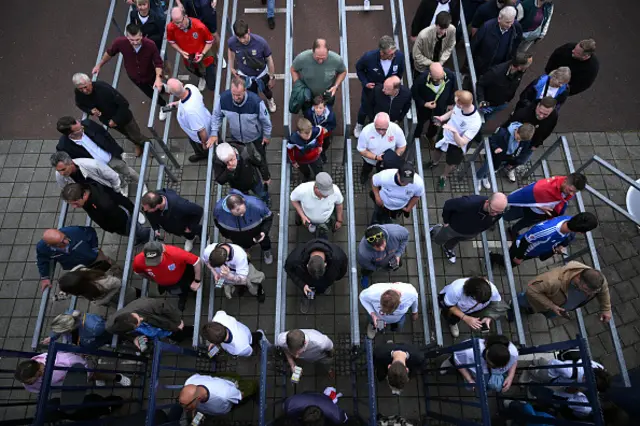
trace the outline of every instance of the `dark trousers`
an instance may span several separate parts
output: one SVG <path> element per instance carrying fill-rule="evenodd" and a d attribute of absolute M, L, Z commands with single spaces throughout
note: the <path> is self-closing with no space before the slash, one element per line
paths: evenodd
<path fill-rule="evenodd" d="M 194 154 L 198 156 L 203 158 L 207 158 L 208 155 L 202 144 L 191 140 L 189 140 L 189 142 L 194 152 Z"/>
<path fill-rule="evenodd" d="M 360 107 L 358 113 L 357 120 L 357 124 L 364 125 L 367 117 L 370 117 L 371 113 L 371 103 L 372 89 L 364 87 L 362 89 Z"/>
<path fill-rule="evenodd" d="M 195 271 L 193 265 L 187 265 L 183 275 L 177 283 L 173 285 L 169 286 L 162 286 L 158 285 L 158 290 L 161 295 L 168 291 L 169 292 L 175 291 L 179 289 L 181 292 L 179 296 L 179 301 L 182 302 L 187 300 L 190 290 L 190 286 L 193 282 L 195 278 Z"/>
<path fill-rule="evenodd" d="M 186 68 L 193 74 L 200 78 L 204 78 L 206 82 L 206 89 L 213 91 L 215 90 L 216 76 L 216 63 L 215 60 L 212 64 L 205 68 L 202 64 L 186 64 Z"/>
<path fill-rule="evenodd" d="M 258 95 L 261 90 L 267 99 L 273 99 L 273 91 L 269 88 L 268 84 L 270 80 L 269 74 L 268 73 L 259 79 L 263 83 L 260 85 L 255 81 L 256 79 L 251 80 L 251 85 L 246 88 L 254 93 Z"/>
<path fill-rule="evenodd" d="M 427 123 L 429 125 L 428 129 L 426 133 L 427 138 L 432 139 L 437 135 L 438 127 L 430 123 L 433 115 L 433 110 L 423 107 L 416 106 L 417 114 L 417 125 L 416 129 L 414 133 L 414 139 L 418 138 L 422 135 L 424 127 Z"/>
<path fill-rule="evenodd" d="M 382 170 L 383 170 L 379 162 L 374 166 L 369 163 L 363 159 L 363 164 L 361 172 L 361 179 L 362 181 L 366 181 L 371 173 L 375 170 L 376 173 Z"/>
<path fill-rule="evenodd" d="M 150 137 L 143 135 L 134 117 L 129 122 L 122 126 L 118 126 L 113 129 L 119 132 L 124 136 L 130 141 L 136 145 L 143 146 L 145 141 L 150 140 Z"/>
<path fill-rule="evenodd" d="M 195 226 L 190 230 L 192 232 L 183 232 L 182 236 L 186 238 L 185 239 L 189 240 L 193 240 L 198 236 L 202 235 L 202 226 L 203 225 L 199 224 Z"/>
<path fill-rule="evenodd" d="M 374 209 L 370 225 L 377 224 L 385 224 L 390 223 L 399 216 L 402 215 L 407 218 L 410 216 L 410 213 L 403 210 L 390 210 L 383 206 L 382 207 L 378 206 L 375 202 L 375 198 L 372 191 L 370 193 L 370 197 L 374 202 Z"/>
<path fill-rule="evenodd" d="M 323 171 L 323 163 L 320 157 L 317 160 L 311 163 L 303 164 L 299 164 L 299 170 L 303 175 L 306 183 L 312 179 L 311 173 L 313 172 L 313 178 L 319 173 Z"/>
<path fill-rule="evenodd" d="M 177 331 L 173 332 L 170 336 L 171 339 L 179 343 L 183 341 L 188 339 L 192 339 L 194 331 L 194 327 L 185 325 L 182 330 Z"/>
<path fill-rule="evenodd" d="M 135 85 L 150 99 L 152 99 L 154 94 L 154 88 L 153 83 L 137 83 L 132 81 L 134 85 Z M 166 100 L 160 95 L 165 93 L 163 86 L 159 93 L 158 99 L 158 103 L 161 107 L 166 105 Z"/>
<path fill-rule="evenodd" d="M 263 140 L 264 139 L 260 138 L 253 141 L 252 142 L 252 143 L 256 149 L 260 154 L 262 158 L 262 161 L 264 165 L 267 169 L 268 171 L 268 163 L 266 153 L 266 149 L 267 145 L 263 144 Z"/>
<path fill-rule="evenodd" d="M 438 300 L 442 316 L 449 325 L 455 325 L 459 323 L 461 319 L 457 316 L 450 313 L 450 307 L 446 306 L 444 303 L 445 294 L 438 294 Z"/>
<path fill-rule="evenodd" d="M 534 225 L 550 218 L 550 217 L 544 214 L 539 214 L 527 207 L 519 207 L 510 207 L 503 216 L 504 221 L 510 222 L 519 219 L 515 224 L 511 226 L 512 231 L 517 234 L 524 228 L 528 228 Z"/>

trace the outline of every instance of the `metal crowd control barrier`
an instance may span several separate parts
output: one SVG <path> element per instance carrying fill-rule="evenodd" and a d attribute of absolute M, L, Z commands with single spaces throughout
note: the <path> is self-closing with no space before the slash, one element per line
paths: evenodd
<path fill-rule="evenodd" d="M 538 168 L 542 167 L 545 178 L 551 176 L 547 162 L 548 157 L 561 147 L 565 157 L 569 174 L 575 171 L 569 145 L 566 138 L 562 136 L 555 141 L 539 158 L 522 177 L 526 178 L 532 175 Z M 619 367 L 625 386 L 630 388 L 631 384 L 615 322 L 613 315 L 608 324 Z M 611 171 L 619 177 L 638 188 L 638 185 L 629 177 L 608 163 L 598 157 L 593 157 L 577 170 L 582 171 L 593 162 L 600 164 Z M 597 251 L 593 237 L 592 232 L 587 232 L 585 235 L 587 243 L 588 251 L 591 257 L 594 269 L 601 270 Z M 581 308 L 575 311 L 580 333 L 586 338 L 588 336 Z M 580 212 L 585 212 L 584 202 L 581 194 L 579 191 L 575 197 Z M 612 207 L 613 203 L 601 194 L 596 195 L 593 191 L 598 192 L 590 186 L 591 190 L 587 190 L 598 197 L 602 196 L 607 204 Z M 567 260 L 583 254 L 585 252 L 579 252 L 570 256 Z"/>
<path fill-rule="evenodd" d="M 460 0 L 460 27 L 462 28 L 465 51 L 467 58 L 467 62 L 472 86 L 472 90 L 474 101 L 474 105 L 478 106 L 476 86 L 477 84 L 477 78 L 475 70 L 474 62 L 470 46 L 470 41 L 464 9 L 463 0 Z M 483 125 L 485 121 L 484 115 L 480 110 L 479 112 L 482 119 Z M 458 87 L 462 90 L 462 84 Z M 457 58 L 453 60 L 457 60 Z"/>
<path fill-rule="evenodd" d="M 518 340 L 521 345 L 526 345 L 526 340 L 518 301 L 516 296 L 517 294 L 509 250 L 509 246 L 506 234 L 506 229 L 502 218 L 498 221 L 499 232 L 508 284 L 512 297 L 512 301 L 515 318 Z M 472 175 L 472 180 L 474 187 L 474 193 L 479 194 L 478 185 L 480 181 L 476 177 L 475 161 L 479 156 L 480 152 L 484 150 L 486 154 L 485 159 L 489 168 L 489 177 L 493 193 L 498 192 L 498 188 L 489 140 L 486 136 L 483 146 L 479 146 L 469 161 Z M 486 267 L 489 280 L 492 281 L 493 277 L 489 252 L 486 230 L 482 235 L 483 248 Z M 496 326 L 501 328 L 500 323 L 496 320 Z"/>
<path fill-rule="evenodd" d="M 0 357 L 3 361 L 3 368 L 0 368 L 0 379 L 3 384 L 0 388 L 0 392 L 12 393 L 14 391 L 20 391 L 25 392 L 24 387 L 20 386 L 6 385 L 8 383 L 12 383 L 15 370 L 6 367 L 9 359 L 30 359 L 40 354 L 36 352 L 27 352 L 3 349 L 0 349 Z M 0 408 L 6 408 L 8 409 L 20 407 L 25 407 L 34 406 L 38 403 L 37 399 L 30 398 L 18 400 L 12 398 L 6 402 L 0 403 Z M 32 415 L 26 414 L 20 418 L 13 419 L 6 415 L 4 421 L 0 421 L 0 424 L 4 424 L 13 426 L 26 425 L 32 425 L 35 419 Z M 9 377 L 6 376 L 8 373 Z"/>
<path fill-rule="evenodd" d="M 432 253 L 432 243 L 430 238 L 428 214 L 428 204 L 425 190 L 421 198 L 422 228 L 426 250 L 426 257 L 432 302 L 431 306 L 433 312 L 436 341 L 438 345 L 443 345 L 443 340 L 437 295 L 436 276 Z M 419 210 L 417 205 L 412 213 L 416 253 L 419 287 L 420 304 L 422 308 L 422 320 L 425 345 L 431 341 L 431 333 L 429 328 L 427 291 L 424 280 L 425 274 L 424 270 L 419 220 L 417 215 Z M 394 22 L 394 34 L 401 33 L 403 45 L 407 51 L 409 47 L 407 37 L 407 31 L 405 15 L 404 0 L 398 0 L 400 27 Z M 420 176 L 424 177 L 420 139 L 414 139 L 415 150 L 415 165 Z M 406 53 L 405 58 L 406 77 L 408 86 L 414 86 L 409 57 Z M 415 103 L 412 99 L 411 112 L 412 110 L 411 130 L 408 139 L 412 138 L 417 124 Z M 391 0 L 391 7 L 394 11 L 393 0 Z M 392 20 L 395 20 L 395 13 L 392 13 Z"/>
<path fill-rule="evenodd" d="M 457 397 L 433 395 L 432 388 L 452 388 L 469 389 L 469 384 L 459 381 L 455 383 L 445 382 L 431 376 L 440 374 L 444 370 L 452 370 L 474 368 L 477 373 L 483 371 L 479 338 L 473 338 L 452 346 L 427 351 L 425 355 L 427 359 L 434 360 L 443 355 L 452 355 L 456 352 L 473 349 L 474 359 L 472 363 L 443 368 L 439 365 L 432 365 L 422 370 L 423 385 L 425 397 L 426 417 L 451 424 L 470 426 L 474 425 L 491 426 L 491 414 L 489 410 L 489 392 L 487 388 L 487 376 L 483 374 L 473 374 L 476 382 L 473 388 L 475 394 Z M 503 403 L 512 401 L 533 402 L 537 400 L 513 395 L 504 396 L 500 393 L 491 396 L 496 399 L 499 417 L 508 418 L 527 419 L 530 423 L 540 419 L 544 424 L 585 426 L 592 424 L 603 426 L 602 415 L 590 356 L 584 338 L 579 337 L 573 340 L 532 347 L 523 347 L 519 349 L 520 357 L 533 359 L 532 355 L 559 351 L 574 348 L 579 348 L 581 361 L 575 365 L 584 367 L 584 376 L 587 382 L 562 382 L 562 386 L 568 386 L 583 389 L 590 404 L 557 400 L 548 401 L 548 406 L 592 406 L 593 423 L 584 420 L 572 421 L 520 414 L 515 415 L 504 407 Z M 461 412 L 465 406 L 480 409 L 480 419 L 470 419 L 454 416 L 452 412 Z M 513 381 L 512 390 L 519 386 L 524 389 L 549 385 L 548 383 L 522 382 Z M 516 371 L 548 369 L 555 366 L 532 366 L 518 367 Z M 449 405 L 440 412 L 432 410 L 431 402 Z"/>
<path fill-rule="evenodd" d="M 145 402 L 144 394 L 146 387 L 146 379 L 149 362 L 147 358 L 142 356 L 101 350 L 94 350 L 72 345 L 56 342 L 52 342 L 49 346 L 37 407 L 36 415 L 33 425 L 40 426 L 48 421 L 48 416 L 53 411 L 58 410 L 62 411 L 93 407 L 106 407 L 123 404 L 134 403 L 141 409 Z M 116 384 L 105 387 L 98 387 L 94 384 L 89 386 L 87 378 L 87 385 L 78 385 L 68 386 L 52 382 L 54 371 L 66 371 L 65 375 L 74 372 L 114 375 L 120 373 L 130 376 L 133 383 L 130 387 L 120 388 L 135 392 L 137 396 L 122 399 L 116 402 L 112 401 L 90 402 L 85 400 L 80 404 L 63 404 L 53 403 L 50 399 L 52 393 L 59 391 L 63 394 L 71 392 L 81 392 L 85 394 L 87 390 L 97 390 L 114 389 Z M 110 359 L 116 363 L 116 368 L 99 368 L 73 367 L 60 367 L 55 364 L 58 354 L 63 353 L 97 357 L 103 360 Z M 117 364 L 122 361 L 128 361 L 135 369 L 118 369 Z M 76 423 L 64 423 L 67 424 L 87 424 L 83 421 Z M 100 422 L 96 420 L 90 424 L 97 424 Z"/>
<path fill-rule="evenodd" d="M 51 287 L 44 289 L 42 296 L 31 344 L 31 348 L 34 349 L 38 346 L 46 312 L 47 305 L 51 291 Z M 113 16 L 116 5 L 116 0 L 111 0 L 102 34 L 101 40 L 95 64 L 100 62 L 105 50 L 110 27 L 110 23 L 115 22 Z M 57 224 L 58 229 L 64 226 L 69 207 L 65 201 L 62 201 Z M 55 273 L 55 264 L 52 264 L 50 271 L 51 282 Z M 75 306 L 76 300 L 74 295 L 71 301 L 71 309 Z M 87 217 L 85 226 L 90 226 L 91 220 Z M 97 80 L 98 74 L 94 74 L 92 78 L 93 83 Z M 82 119 L 84 120 L 88 115 L 83 114 Z"/>

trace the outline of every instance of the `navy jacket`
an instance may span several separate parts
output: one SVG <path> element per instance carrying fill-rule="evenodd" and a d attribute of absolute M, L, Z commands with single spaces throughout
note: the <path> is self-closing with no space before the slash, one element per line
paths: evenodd
<path fill-rule="evenodd" d="M 382 92 L 383 85 L 375 85 L 377 86 L 373 89 L 371 107 L 371 119 L 379 112 L 385 112 L 389 114 L 391 121 L 396 122 L 402 121 L 411 107 L 412 94 L 410 89 L 405 86 L 401 85 L 398 95 L 392 98 Z"/>
<path fill-rule="evenodd" d="M 417 37 L 421 30 L 430 26 L 438 4 L 438 0 L 422 0 L 420 3 L 412 21 L 410 35 L 413 37 Z M 452 19 L 452 24 L 456 27 L 460 19 L 460 0 L 450 0 L 450 12 Z M 465 15 L 468 23 L 471 16 Z"/>
<path fill-rule="evenodd" d="M 157 194 L 166 197 L 167 203 L 167 209 L 150 212 L 146 212 L 145 215 L 149 221 L 152 228 L 157 231 L 162 229 L 172 234 L 181 236 L 184 235 L 186 226 L 192 230 L 198 226 L 203 216 L 203 208 L 196 204 L 181 197 L 174 191 L 170 189 L 157 190 Z"/>
<path fill-rule="evenodd" d="M 115 158 L 122 159 L 123 150 L 107 130 L 97 123 L 90 119 L 82 120 L 85 134 L 99 147 L 110 154 Z M 81 158 L 93 158 L 85 148 L 75 143 L 66 135 L 62 135 L 56 147 L 56 151 L 63 151 L 69 154 L 72 159 Z"/>
<path fill-rule="evenodd" d="M 347 271 L 348 265 L 348 261 L 346 253 L 338 246 L 322 238 L 311 240 L 304 245 L 298 245 L 289 255 L 286 260 L 285 268 L 289 277 L 299 289 L 303 289 L 305 284 L 315 288 L 318 293 L 322 294 L 336 281 L 344 277 Z M 325 259 L 326 267 L 324 276 L 319 279 L 314 279 L 308 272 L 307 267 L 311 254 L 313 251 L 322 251 L 325 255 Z"/>
<path fill-rule="evenodd" d="M 434 115 L 441 115 L 445 113 L 448 106 L 454 104 L 454 95 L 457 85 L 454 73 L 450 69 L 444 68 L 445 74 L 445 78 L 444 82 L 445 86 L 436 103 L 436 107 L 433 111 L 429 110 Z M 427 110 L 424 106 L 425 103 L 435 100 L 436 94 L 429 88 L 427 86 L 430 75 L 430 73 L 428 69 L 419 75 L 411 88 L 412 96 L 416 103 L 416 108 Z"/>
<path fill-rule="evenodd" d="M 153 41 L 156 45 L 159 51 L 161 51 L 165 28 L 165 20 L 164 15 L 158 14 L 158 12 L 152 8 L 150 9 L 147 21 L 143 24 L 139 17 L 138 12 L 135 8 L 132 8 L 130 15 L 130 22 L 139 26 L 144 36 Z"/>
<path fill-rule="evenodd" d="M 500 219 L 502 215 L 491 216 L 483 210 L 484 203 L 488 198 L 487 196 L 472 195 L 448 199 L 443 206 L 442 218 L 445 224 L 447 224 L 456 232 L 466 235 L 476 235 L 490 228 Z"/>
<path fill-rule="evenodd" d="M 471 48 L 476 74 L 478 78 L 484 74 L 491 66 L 510 60 L 515 56 L 519 45 L 522 40 L 522 29 L 517 20 L 508 31 L 508 44 L 506 57 L 497 57 L 501 32 L 497 19 L 487 20 L 471 40 Z"/>
<path fill-rule="evenodd" d="M 283 414 L 288 418 L 294 418 L 300 416 L 308 406 L 317 406 L 322 412 L 328 424 L 335 425 L 345 423 L 348 419 L 346 413 L 325 394 L 312 392 L 305 392 L 290 397 L 285 400 L 283 404 Z"/>
<path fill-rule="evenodd" d="M 322 117 L 317 117 L 314 110 L 312 106 L 304 112 L 304 117 L 310 121 L 314 126 L 321 126 L 327 130 L 328 132 L 332 132 L 337 126 L 336 117 L 332 106 L 326 104 L 325 111 Z"/>
<path fill-rule="evenodd" d="M 378 49 L 366 52 L 356 63 L 356 69 L 357 75 L 363 87 L 370 83 L 382 84 L 386 78 L 396 75 L 402 80 L 405 70 L 405 64 L 404 53 L 397 51 L 387 75 L 386 76 L 380 63 L 380 53 Z"/>
<path fill-rule="evenodd" d="M 69 238 L 70 242 L 67 250 L 60 249 L 48 246 L 42 239 L 37 243 L 36 250 L 37 265 L 41 278 L 50 278 L 51 269 L 50 271 L 51 261 L 57 262 L 64 270 L 70 270 L 79 265 L 89 266 L 96 260 L 99 250 L 99 244 L 97 234 L 94 228 L 83 226 L 71 226 L 58 229 Z"/>
<path fill-rule="evenodd" d="M 217 202 L 214 209 L 214 222 L 220 231 L 221 235 L 244 248 L 248 248 L 254 245 L 253 238 L 257 236 L 263 231 L 268 236 L 273 221 L 273 217 L 272 213 L 264 202 L 260 199 L 254 196 L 246 195 L 235 189 L 230 189 L 228 195 Z M 245 200 L 246 210 L 245 214 L 241 217 L 235 216 L 230 212 L 226 206 L 227 197 L 234 194 L 242 195 Z"/>
<path fill-rule="evenodd" d="M 490 146 L 491 148 L 494 167 L 498 167 L 501 163 L 505 162 L 510 165 L 515 166 L 524 164 L 524 160 L 530 151 L 531 141 L 520 141 L 517 147 L 513 153 L 509 155 L 507 153 L 512 134 L 519 125 L 511 123 L 506 127 L 499 127 L 494 134 L 489 137 Z M 495 155 L 495 150 L 499 148 L 503 151 Z"/>
<path fill-rule="evenodd" d="M 85 95 L 77 89 L 74 90 L 76 106 L 81 110 L 90 116 L 92 108 L 97 108 L 101 113 L 99 120 L 104 124 L 108 126 L 109 121 L 112 120 L 119 126 L 123 126 L 129 123 L 133 119 L 133 115 L 129 107 L 129 103 L 125 97 L 108 83 L 101 81 L 95 81 L 93 84 L 93 90 L 91 94 Z"/>

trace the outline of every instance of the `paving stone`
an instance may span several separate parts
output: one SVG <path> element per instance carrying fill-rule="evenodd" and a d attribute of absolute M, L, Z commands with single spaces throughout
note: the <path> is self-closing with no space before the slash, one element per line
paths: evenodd
<path fill-rule="evenodd" d="M 640 332 L 636 326 L 632 324 L 626 325 L 617 327 L 620 338 L 624 346 L 632 345 L 640 341 Z"/>

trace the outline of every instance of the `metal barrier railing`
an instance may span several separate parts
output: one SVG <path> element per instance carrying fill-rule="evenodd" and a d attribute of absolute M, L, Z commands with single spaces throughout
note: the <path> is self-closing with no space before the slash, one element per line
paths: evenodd
<path fill-rule="evenodd" d="M 512 297 L 512 301 L 515 317 L 518 340 L 521 345 L 526 345 L 526 340 L 521 316 L 518 303 L 514 277 L 509 252 L 509 246 L 506 234 L 506 230 L 503 218 L 498 221 L 500 240 L 504 261 L 507 279 Z M 478 185 L 479 181 L 476 178 L 475 160 L 478 158 L 481 151 L 485 151 L 485 159 L 489 168 L 489 177 L 491 184 L 492 192 L 498 192 L 498 188 L 489 140 L 485 136 L 483 146 L 479 146 L 474 153 L 469 161 L 474 189 L 474 193 L 478 195 Z M 490 258 L 487 235 L 485 230 L 482 234 L 483 249 L 488 278 L 493 282 L 493 275 Z M 496 320 L 496 326 L 501 328 L 500 322 Z"/>
<path fill-rule="evenodd" d="M 477 78 L 474 63 L 473 57 L 470 46 L 470 41 L 466 19 L 465 15 L 464 10 L 463 0 L 460 0 L 460 26 L 462 30 L 464 43 L 465 51 L 467 58 L 467 64 L 469 69 L 469 73 L 472 86 L 472 90 L 474 101 L 474 105 L 478 108 L 477 93 L 476 88 L 477 82 Z M 479 110 L 478 111 L 482 120 L 483 125 L 485 122 L 484 114 Z M 462 90 L 462 84 L 458 87 Z M 453 60 L 457 61 L 457 57 Z"/>
<path fill-rule="evenodd" d="M 50 404 L 50 393 L 57 391 L 65 392 L 80 392 L 84 393 L 88 390 L 95 390 L 99 389 L 103 391 L 109 387 L 97 387 L 94 382 L 92 386 L 88 384 L 69 386 L 52 384 L 52 380 L 54 371 L 65 371 L 69 373 L 75 372 L 99 374 L 110 374 L 114 375 L 120 373 L 131 377 L 133 384 L 125 389 L 138 392 L 136 397 L 124 398 L 116 403 L 119 405 L 129 403 L 136 403 L 141 409 L 145 400 L 144 396 L 148 366 L 148 359 L 142 356 L 101 350 L 94 350 L 72 345 L 56 342 L 52 342 L 49 346 L 44 370 L 35 419 L 33 425 L 40 426 L 46 422 L 48 413 L 52 410 L 72 410 L 81 408 L 85 409 L 91 407 L 102 407 L 114 405 L 114 402 L 105 401 L 97 402 L 83 402 L 79 404 Z M 112 359 L 116 364 L 116 368 L 101 368 L 99 363 L 98 368 L 82 367 L 63 367 L 55 365 L 58 354 L 62 352 L 98 358 L 103 361 Z M 117 369 L 118 362 L 127 360 L 134 369 Z M 136 379 L 141 381 L 140 385 L 135 383 Z M 112 391 L 116 385 L 111 385 Z"/>

